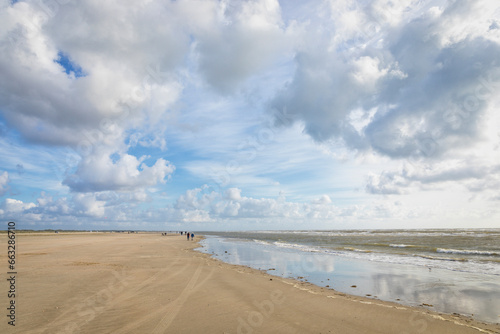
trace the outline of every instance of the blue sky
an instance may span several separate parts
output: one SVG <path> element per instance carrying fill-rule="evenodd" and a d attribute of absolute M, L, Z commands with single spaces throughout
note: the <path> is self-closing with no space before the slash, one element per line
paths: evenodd
<path fill-rule="evenodd" d="M 425 228 L 500 227 L 500 94 L 500 8 L 492 1 L 281 1 L 271 0 L 219 1 L 181 1 L 54 2 L 50 7 L 36 1 L 5 1 L 0 2 L 0 217 L 3 221 L 17 221 L 22 228 L 189 230 Z"/>

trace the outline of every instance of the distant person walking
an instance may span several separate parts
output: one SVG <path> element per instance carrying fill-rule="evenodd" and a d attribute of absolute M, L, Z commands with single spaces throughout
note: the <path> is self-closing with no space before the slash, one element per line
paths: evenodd
<path fill-rule="evenodd" d="M 193 242 L 194 240 L 194 233 L 191 233 L 191 238 Z"/>
<path fill-rule="evenodd" d="M 188 242 L 189 241 L 190 235 L 189 233 L 186 233 L 187 237 Z"/>

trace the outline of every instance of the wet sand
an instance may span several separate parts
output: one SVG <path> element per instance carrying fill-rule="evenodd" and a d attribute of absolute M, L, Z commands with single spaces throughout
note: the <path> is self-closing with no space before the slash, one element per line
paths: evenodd
<path fill-rule="evenodd" d="M 456 313 L 471 316 L 477 320 L 492 323 L 500 322 L 500 276 L 481 273 L 458 271 L 410 264 L 413 257 L 408 257 L 399 263 L 382 262 L 358 258 L 350 258 L 335 254 L 280 247 L 264 242 L 250 242 L 232 238 L 216 237 L 208 235 L 202 242 L 201 251 L 225 262 L 265 270 L 270 274 L 281 277 L 293 278 L 309 282 L 322 287 L 328 287 L 339 292 L 393 302 L 409 306 L 424 306 L 434 311 L 450 314 Z"/>
<path fill-rule="evenodd" d="M 481 323 L 462 316 L 441 315 L 422 308 L 414 308 L 387 302 L 346 295 L 304 282 L 271 276 L 263 272 L 245 267 L 227 264 L 192 250 L 198 245 L 178 235 L 97 233 L 17 234 L 16 327 L 9 326 L 5 314 L 0 327 L 0 333 L 399 333 L 500 333 L 500 325 Z M 9 282 L 2 278 L 0 303 L 7 315 Z M 4 277 L 8 277 L 6 235 L 0 235 L 4 249 L 0 254 Z"/>

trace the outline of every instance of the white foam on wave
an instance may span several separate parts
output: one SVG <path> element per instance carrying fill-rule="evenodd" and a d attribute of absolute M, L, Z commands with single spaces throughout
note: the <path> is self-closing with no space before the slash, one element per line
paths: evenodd
<path fill-rule="evenodd" d="M 274 245 L 281 248 L 296 249 L 307 252 L 325 252 L 325 250 L 324 250 L 319 247 L 307 246 L 308 245 L 299 244 L 295 244 L 277 241 L 272 244 Z"/>
<path fill-rule="evenodd" d="M 365 253 L 370 253 L 373 251 L 369 250 L 366 250 L 360 249 L 349 247 L 343 247 L 343 249 L 354 252 Z"/>
<path fill-rule="evenodd" d="M 407 237 L 446 237 L 463 236 L 486 237 L 500 236 L 500 231 L 497 229 L 477 229 L 475 230 L 386 230 L 334 230 L 318 231 L 314 230 L 298 231 L 290 231 L 286 230 L 280 231 L 259 231 L 259 233 L 275 233 L 279 232 L 287 234 L 294 234 L 316 236 L 323 236 L 338 237 L 351 236 L 355 237 L 366 236 L 383 236 L 392 237 L 396 236 Z"/>
<path fill-rule="evenodd" d="M 437 248 L 436 252 L 441 253 L 453 254 L 466 255 L 477 255 L 496 256 L 500 256 L 500 253 L 493 252 L 489 251 L 471 250 L 461 250 L 453 249 Z"/>
<path fill-rule="evenodd" d="M 271 243 L 266 241 L 261 240 L 253 239 L 253 242 L 260 244 L 267 245 L 271 245 Z"/>
<path fill-rule="evenodd" d="M 465 261 L 461 259 L 444 258 L 418 255 L 414 254 L 410 255 L 395 254 L 381 253 L 346 247 L 342 250 L 334 250 L 300 244 L 289 243 L 278 241 L 267 245 L 306 252 L 317 252 L 350 258 L 378 262 L 409 265 L 414 265 L 458 271 L 476 273 L 500 275 L 500 265 L 490 263 L 486 263 L 469 260 Z"/>
<path fill-rule="evenodd" d="M 267 248 L 289 249 L 291 251 L 308 252 L 321 253 L 327 255 L 337 256 L 375 262 L 422 266 L 426 267 L 443 269 L 480 274 L 487 274 L 500 275 L 500 263 L 478 261 L 471 259 L 466 260 L 447 257 L 444 254 L 443 257 L 431 256 L 423 254 L 400 254 L 382 253 L 374 251 L 372 252 L 367 252 L 345 249 L 329 249 L 324 247 L 284 242 L 283 241 L 269 242 L 257 239 L 251 240 L 238 239 L 232 238 L 217 237 L 222 243 L 243 242 L 252 242 Z"/>

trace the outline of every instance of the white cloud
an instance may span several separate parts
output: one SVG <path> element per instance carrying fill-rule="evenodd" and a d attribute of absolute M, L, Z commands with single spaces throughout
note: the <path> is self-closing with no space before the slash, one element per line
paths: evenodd
<path fill-rule="evenodd" d="M 241 189 L 235 188 L 230 188 L 225 191 L 225 197 L 230 200 L 235 201 L 237 201 L 241 199 Z"/>
<path fill-rule="evenodd" d="M 500 32 L 497 5 L 489 0 L 459 1 L 378 0 L 369 2 L 338 0 L 302 2 L 269 0 L 233 1 L 121 1 L 51 2 L 49 7 L 35 0 L 0 3 L 0 152 L 3 158 L 0 179 L 0 195 L 13 197 L 3 201 L 0 213 L 4 219 L 13 214 L 35 224 L 130 226 L 139 220 L 147 228 L 165 223 L 247 228 L 334 227 L 347 222 L 378 222 L 425 218 L 430 222 L 441 214 L 451 221 L 467 221 L 467 208 L 490 225 L 495 216 L 499 182 L 500 74 L 497 56 L 500 52 Z M 463 211 L 455 214 L 452 207 L 429 209 L 436 198 L 452 199 Z M 59 64 L 62 53 L 81 73 Z M 30 203 L 33 193 L 43 193 L 35 203 Z"/>
<path fill-rule="evenodd" d="M 384 172 L 379 175 L 369 175 L 367 178 L 367 182 L 365 188 L 368 193 L 377 194 L 402 194 L 406 190 L 405 188 L 409 186 L 409 182 L 402 177 L 397 173 Z"/>
<path fill-rule="evenodd" d="M 180 209 L 184 212 L 194 211 L 195 213 L 203 212 L 212 219 L 207 221 L 216 221 L 219 219 L 230 219 L 235 221 L 258 218 L 263 219 L 273 218 L 305 219 L 307 218 L 320 219 L 332 218 L 334 212 L 338 213 L 340 210 L 332 202 L 328 195 L 324 195 L 319 199 L 310 204 L 286 201 L 284 197 L 272 198 L 256 198 L 241 196 L 242 190 L 237 188 L 230 188 L 220 193 L 212 191 L 209 193 L 203 193 L 209 188 L 198 188 L 196 189 L 188 190 L 185 195 L 180 196 L 175 206 L 176 209 Z"/>
<path fill-rule="evenodd" d="M 353 71 L 352 75 L 360 84 L 368 86 L 375 85 L 377 81 L 383 77 L 388 74 L 388 69 L 381 69 L 379 65 L 381 60 L 367 56 L 363 56 L 353 62 Z"/>
<path fill-rule="evenodd" d="M 4 170 L 4 172 L 0 174 L 0 196 L 2 196 L 6 193 L 8 189 L 9 177 L 8 172 L 5 172 Z"/>
<path fill-rule="evenodd" d="M 433 138 L 439 142 L 439 150 L 434 153 L 439 156 L 449 149 L 461 149 L 478 139 L 481 133 L 481 120 L 494 100 L 491 93 L 498 92 L 498 66 L 492 54 L 497 54 L 500 50 L 498 42 L 484 37 L 488 29 L 450 23 L 460 21 L 473 22 L 480 21 L 483 27 L 490 21 L 491 5 L 484 1 L 474 5 L 467 2 L 445 3 L 442 12 L 428 15 L 428 9 L 412 1 L 407 4 L 379 1 L 365 7 L 333 1 L 331 14 L 338 18 L 348 12 L 357 25 L 338 30 L 324 28 L 312 38 L 306 34 L 305 46 L 299 50 L 296 59 L 297 68 L 292 82 L 279 93 L 270 104 L 276 110 L 286 110 L 298 121 L 303 121 L 308 134 L 318 141 L 325 141 L 331 138 L 343 140 L 348 147 L 361 151 L 374 150 L 380 154 L 395 158 L 408 157 L 418 152 L 428 138 Z M 378 112 L 361 131 L 355 131 L 356 124 L 351 124 L 349 115 L 356 110 L 369 114 L 374 108 Z M 467 33 L 451 39 L 448 32 L 442 30 L 442 25 L 464 27 Z M 453 118 L 461 118 L 466 114 L 467 121 L 453 127 Z M 375 29 L 366 31 L 370 22 L 375 24 Z M 441 43 L 442 38 L 453 41 L 449 43 Z M 322 22 L 324 27 L 329 27 L 329 22 Z M 412 129 L 410 134 L 404 129 Z M 484 88 L 482 82 L 488 82 Z"/>
<path fill-rule="evenodd" d="M 85 156 L 81 161 L 75 173 L 64 180 L 64 184 L 68 185 L 73 191 L 80 192 L 97 192 L 109 190 L 118 191 L 131 191 L 147 187 L 152 187 L 159 183 L 164 183 L 166 178 L 175 171 L 175 167 L 165 160 L 160 158 L 151 166 L 147 166 L 143 161 L 145 157 L 138 159 L 134 156 L 127 154 L 120 155 L 116 161 L 112 160 L 111 156 L 103 154 Z"/>
<path fill-rule="evenodd" d="M 215 203 L 213 211 L 213 213 L 221 217 L 237 217 L 241 208 L 241 204 L 237 202 L 231 201 L 220 201 L 222 202 Z"/>
<path fill-rule="evenodd" d="M 207 80 L 210 85 L 223 92 L 231 91 L 246 78 L 254 74 L 268 65 L 281 53 L 286 50 L 288 37 L 282 27 L 279 3 L 275 0 L 258 0 L 256 1 L 236 1 L 220 2 L 220 7 L 215 9 L 221 11 L 223 18 L 205 29 L 197 32 L 198 41 L 196 48 L 201 72 Z"/>
<path fill-rule="evenodd" d="M 75 203 L 75 207 L 76 211 L 79 215 L 85 215 L 97 217 L 102 217 L 105 212 L 105 206 L 106 202 L 97 200 L 95 194 L 75 194 L 73 198 L 73 202 Z"/>
<path fill-rule="evenodd" d="M 66 198 L 60 198 L 55 200 L 50 196 L 43 192 L 42 191 L 41 197 L 37 199 L 37 208 L 39 213 L 43 212 L 49 215 L 60 216 L 66 216 L 72 213 L 72 209 Z"/>
<path fill-rule="evenodd" d="M 15 4 L 2 13 L 4 34 L 0 36 L 2 55 L 0 65 L 3 75 L 0 85 L 5 93 L 0 100 L 5 118 L 30 140 L 51 145 L 69 145 L 76 147 L 94 143 L 95 134 L 99 135 L 98 142 L 107 141 L 112 144 L 122 140 L 123 131 L 128 128 L 155 124 L 171 103 L 177 99 L 181 86 L 172 78 L 174 66 L 179 65 L 189 48 L 189 36 L 178 31 L 179 25 L 175 15 L 176 5 L 159 6 L 156 2 L 145 3 L 133 10 L 130 4 L 120 3 L 101 4 L 96 2 L 59 4 L 48 11 L 36 1 L 23 1 Z M 66 74 L 62 66 L 55 62 L 60 51 L 68 54 L 71 60 L 82 67 L 86 76 L 78 78 Z M 148 110 L 143 115 L 140 110 Z"/>
<path fill-rule="evenodd" d="M 193 209 L 201 209 L 205 208 L 211 204 L 215 197 L 219 197 L 219 195 L 213 192 L 208 193 L 204 192 L 207 188 L 203 187 L 201 188 L 191 189 L 186 191 L 183 195 L 179 196 L 175 204 L 175 208 L 178 209 L 192 210 Z"/>
<path fill-rule="evenodd" d="M 37 205 L 33 203 L 25 203 L 22 201 L 14 199 L 8 198 L 4 200 L 3 207 L 4 212 L 12 214 L 16 214 L 35 207 Z"/>
<path fill-rule="evenodd" d="M 385 171 L 378 175 L 370 175 L 367 180 L 366 191 L 373 194 L 406 194 L 419 191 L 424 191 L 440 189 L 445 189 L 462 191 L 467 190 L 472 193 L 481 193 L 485 195 L 487 199 L 497 199 L 500 182 L 500 165 L 496 164 L 489 165 L 488 162 L 483 162 L 476 160 L 467 161 L 460 160 L 456 161 L 448 161 L 425 166 L 421 165 L 407 165 L 400 170 Z"/>
<path fill-rule="evenodd" d="M 315 204 L 321 205 L 324 204 L 328 204 L 332 203 L 332 202 L 331 198 L 327 195 L 323 195 L 318 199 L 314 200 L 310 203 Z"/>
<path fill-rule="evenodd" d="M 43 221 L 44 226 L 62 228 L 82 224 L 87 228 L 102 228 L 108 226 L 115 228 L 135 228 L 139 226 L 129 222 L 143 221 L 149 229 L 173 229 L 218 230 L 222 228 L 230 230 L 247 229 L 263 229 L 282 225 L 285 229 L 290 227 L 306 229 L 313 227 L 324 229 L 361 227 L 365 228 L 388 227 L 398 227 L 402 228 L 416 226 L 431 227 L 445 218 L 467 225 L 467 221 L 474 218 L 477 223 L 498 217 L 500 213 L 498 209 L 486 206 L 481 202 L 470 205 L 469 200 L 461 194 L 457 194 L 452 201 L 441 192 L 429 191 L 423 195 L 401 201 L 391 200 L 377 200 L 366 204 L 338 205 L 326 194 L 308 203 L 287 200 L 282 196 L 275 198 L 256 198 L 241 196 L 229 198 L 227 192 L 213 192 L 207 186 L 191 189 L 177 199 L 176 203 L 160 209 L 152 210 L 141 208 L 137 199 L 122 197 L 125 195 L 112 192 L 78 194 L 56 199 L 44 194 L 37 200 L 37 204 L 7 198 L 1 206 L 0 215 L 4 219 L 15 219 L 22 224 L 38 224 Z M 241 194 L 241 189 L 232 189 L 233 194 Z M 458 210 L 455 204 L 463 208 Z"/>

